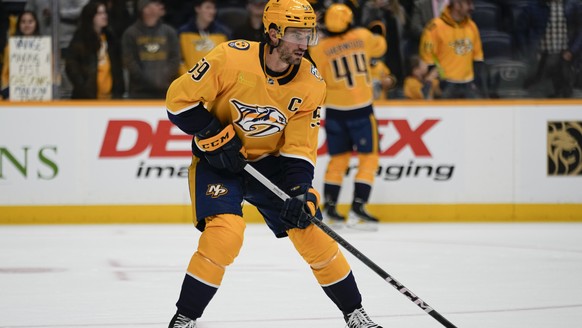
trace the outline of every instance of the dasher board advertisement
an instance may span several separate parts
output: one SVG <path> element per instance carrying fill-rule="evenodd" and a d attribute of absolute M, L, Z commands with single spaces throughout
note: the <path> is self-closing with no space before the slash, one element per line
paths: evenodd
<path fill-rule="evenodd" d="M 582 204 L 582 166 L 582 102 L 527 102 L 523 104 L 478 102 L 432 103 L 409 105 L 405 102 L 386 103 L 375 107 L 380 136 L 380 161 L 370 201 L 370 205 L 414 204 Z M 0 206 L 75 205 L 189 205 L 187 173 L 191 154 L 191 139 L 168 121 L 163 102 L 71 102 L 37 103 L 4 103 L 0 109 Z M 314 186 L 322 191 L 324 173 L 328 160 L 324 127 L 319 132 L 319 145 Z M 358 160 L 355 153 L 345 177 L 339 203 L 350 203 Z"/>

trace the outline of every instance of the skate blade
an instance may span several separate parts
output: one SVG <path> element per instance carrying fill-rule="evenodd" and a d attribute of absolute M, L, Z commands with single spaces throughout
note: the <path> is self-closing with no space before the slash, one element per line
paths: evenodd
<path fill-rule="evenodd" d="M 361 231 L 374 232 L 379 230 L 379 226 L 378 223 L 366 222 L 360 222 L 352 224 L 347 224 L 345 227 L 354 231 Z"/>
<path fill-rule="evenodd" d="M 345 223 L 335 220 L 326 220 L 324 219 L 323 221 L 326 225 L 335 230 L 337 230 L 341 229 L 345 227 Z"/>

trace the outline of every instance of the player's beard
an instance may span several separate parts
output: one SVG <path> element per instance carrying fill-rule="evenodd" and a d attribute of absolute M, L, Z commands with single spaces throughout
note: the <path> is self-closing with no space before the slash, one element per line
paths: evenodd
<path fill-rule="evenodd" d="M 279 52 L 279 56 L 280 60 L 290 65 L 297 65 L 301 63 L 302 56 L 299 56 L 295 55 L 294 51 L 292 51 L 288 48 L 284 46 L 280 46 L 277 48 Z"/>

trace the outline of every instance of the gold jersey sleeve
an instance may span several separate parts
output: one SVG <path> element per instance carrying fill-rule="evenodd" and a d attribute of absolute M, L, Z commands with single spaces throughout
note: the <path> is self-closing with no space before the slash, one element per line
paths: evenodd
<path fill-rule="evenodd" d="M 480 35 L 476 25 L 470 18 L 460 23 L 456 23 L 450 18 L 447 8 L 441 17 L 434 19 L 428 23 L 421 37 L 419 50 L 421 59 L 430 65 L 434 65 L 438 66 L 444 76 L 440 77 L 451 82 L 461 83 L 473 81 L 474 77 L 473 65 L 474 61 L 483 61 L 483 53 Z"/>
<path fill-rule="evenodd" d="M 327 85 L 326 106 L 340 110 L 352 110 L 367 106 L 373 102 L 372 78 L 371 59 L 383 56 L 387 49 L 386 39 L 380 35 L 372 34 L 369 30 L 362 28 L 355 28 L 341 35 L 329 37 L 321 40 L 319 44 L 310 49 L 310 55 L 320 71 Z"/>
<path fill-rule="evenodd" d="M 242 40 L 236 40 L 220 44 L 206 56 L 198 61 L 188 72 L 174 81 L 168 89 L 166 100 L 166 106 L 170 115 L 178 115 L 195 107 L 201 102 L 223 125 L 232 123 L 246 150 L 249 160 L 256 160 L 268 155 L 293 157 L 306 160 L 315 166 L 320 120 L 320 112 L 326 93 L 325 83 L 314 66 L 304 58 L 300 65 L 294 65 L 282 76 L 273 77 L 266 73 L 264 59 L 266 45 Z"/>

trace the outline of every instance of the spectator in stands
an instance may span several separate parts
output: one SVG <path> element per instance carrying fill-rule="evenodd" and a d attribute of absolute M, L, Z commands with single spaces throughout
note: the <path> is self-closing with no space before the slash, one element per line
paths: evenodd
<path fill-rule="evenodd" d="M 268 0 L 248 0 L 246 6 L 248 13 L 248 17 L 246 21 L 241 27 L 234 31 L 232 37 L 234 39 L 243 39 L 251 41 L 260 41 L 263 39 L 264 31 L 262 20 L 263 18 L 263 12 Z"/>
<path fill-rule="evenodd" d="M 123 63 L 129 74 L 129 98 L 138 99 L 164 99 L 170 83 L 177 77 L 180 63 L 180 52 L 178 39 L 176 31 L 169 25 L 162 23 L 162 18 L 165 14 L 164 5 L 161 0 L 138 0 L 138 13 L 139 19 L 124 32 L 122 39 L 122 49 Z"/>
<path fill-rule="evenodd" d="M 106 4 L 108 15 L 109 27 L 117 38 L 120 39 L 127 28 L 134 23 L 137 18 L 137 15 L 133 15 L 130 11 L 126 0 L 107 0 Z M 130 2 L 134 2 L 133 0 Z"/>
<path fill-rule="evenodd" d="M 61 77 L 59 88 L 59 97 L 65 99 L 70 98 L 73 87 L 65 72 L 65 62 L 69 45 L 77 28 L 82 8 L 90 1 L 88 0 L 59 0 L 58 7 L 59 11 L 56 15 L 52 12 L 53 8 L 51 1 L 43 0 L 28 0 L 24 8 L 35 12 L 39 18 L 41 34 L 54 37 L 58 37 L 60 53 L 59 61 L 60 65 L 59 69 Z M 59 17 L 58 26 L 53 22 L 54 17 Z M 56 26 L 58 27 L 58 31 L 52 31 Z"/>
<path fill-rule="evenodd" d="M 412 10 L 414 5 L 413 1 L 415 0 L 399 0 L 400 5 L 402 6 L 405 11 L 407 16 L 410 17 L 412 13 Z"/>
<path fill-rule="evenodd" d="M 571 97 L 573 92 L 572 59 L 582 54 L 582 3 L 578 0 L 539 0 L 529 4 L 519 15 L 517 24 L 518 28 L 517 38 L 521 56 L 533 70 L 533 75 L 529 80 L 525 87 L 531 87 L 538 90 L 543 97 Z M 552 88 L 546 88 L 543 82 L 547 79 L 551 80 Z"/>
<path fill-rule="evenodd" d="M 383 58 L 371 58 L 370 65 L 371 69 L 370 74 L 372 81 L 373 88 L 374 100 L 387 100 L 389 97 L 389 92 L 395 87 L 397 83 L 397 79 L 392 75 L 391 71 L 388 67 L 384 62 Z"/>
<path fill-rule="evenodd" d="M 384 62 L 391 70 L 392 74 L 396 77 L 397 81 L 402 81 L 404 77 L 404 73 L 402 69 L 404 55 L 403 51 L 406 47 L 404 38 L 403 38 L 407 17 L 404 9 L 397 0 L 368 0 L 365 4 L 362 10 L 362 26 L 367 26 L 374 21 L 380 21 L 385 25 L 388 32 L 385 37 L 389 48 L 384 56 Z"/>
<path fill-rule="evenodd" d="M 9 19 L 7 9 L 6 11 L 5 6 L 1 0 L 0 2 L 0 50 L 3 50 L 6 46 L 9 28 Z M 1 57 L 0 58 L 0 71 L 1 69 L 4 61 L 4 57 Z M 4 53 L 0 51 L 0 57 Z"/>
<path fill-rule="evenodd" d="M 98 99 L 121 98 L 124 91 L 124 85 L 120 46 L 118 41 L 107 27 L 108 19 L 105 2 L 93 0 L 82 8 L 79 25 L 71 42 L 66 60 L 66 72 L 73 85 L 72 99 Z"/>
<path fill-rule="evenodd" d="M 52 33 L 52 5 L 50 0 L 27 0 L 25 5 L 24 10 L 34 12 L 37 18 L 39 23 L 39 27 L 41 35 L 45 35 L 50 36 Z"/>
<path fill-rule="evenodd" d="M 164 22 L 170 25 L 177 30 L 191 19 L 192 13 L 192 9 L 194 6 L 194 0 L 165 0 L 164 3 L 166 10 L 166 14 L 164 17 Z"/>
<path fill-rule="evenodd" d="M 16 29 L 14 36 L 25 36 L 29 37 L 34 36 L 40 36 L 39 22 L 34 12 L 25 10 L 17 16 Z M 1 82 L 1 86 L 0 90 L 1 98 L 5 99 L 9 99 L 9 56 L 10 50 L 7 44 L 4 49 L 4 55 L 5 61 L 2 67 Z"/>
<path fill-rule="evenodd" d="M 426 27 L 422 34 L 419 53 L 422 60 L 431 66 L 436 66 L 441 80 L 442 98 L 478 98 L 483 97 L 475 81 L 480 82 L 483 68 L 483 51 L 479 31 L 476 25 L 470 18 L 470 14 L 474 7 L 473 0 L 450 0 L 449 4 L 438 18 L 433 19 Z"/>
<path fill-rule="evenodd" d="M 396 86 L 397 80 L 389 68 L 385 63 L 383 57 L 377 57 L 375 58 L 371 58 L 370 65 L 371 70 L 370 72 L 374 93 L 374 100 L 384 100 L 388 99 L 388 92 Z M 373 21 L 368 25 L 368 29 L 374 34 L 381 35 L 386 39 L 386 30 L 384 25 L 379 21 Z"/>
<path fill-rule="evenodd" d="M 440 92 L 437 67 L 433 67 L 429 70 L 428 65 L 417 55 L 413 55 L 409 61 L 410 73 L 406 78 L 404 82 L 404 96 L 408 99 L 422 99 L 431 100 L 435 98 L 435 96 L 440 96 Z"/>
<path fill-rule="evenodd" d="M 9 33 L 9 18 L 8 13 L 2 1 L 0 1 L 0 71 L 1 73 L 4 65 L 4 61 L 8 59 L 5 57 L 4 52 L 6 46 Z M 2 97 L 0 94 L 0 100 Z"/>
<path fill-rule="evenodd" d="M 406 37 L 408 38 L 408 45 L 407 54 L 417 54 L 421 35 L 427 23 L 433 19 L 439 17 L 448 4 L 449 0 L 414 0 L 410 20 L 408 21 Z"/>
<path fill-rule="evenodd" d="M 231 37 L 231 31 L 225 26 L 216 20 L 217 8 L 214 0 L 195 0 L 194 7 L 195 14 L 188 23 L 179 28 L 178 33 L 182 57 L 182 64 L 180 70 L 180 74 L 186 73 L 188 69 L 192 68 L 200 59 L 217 45 L 230 39 Z"/>

